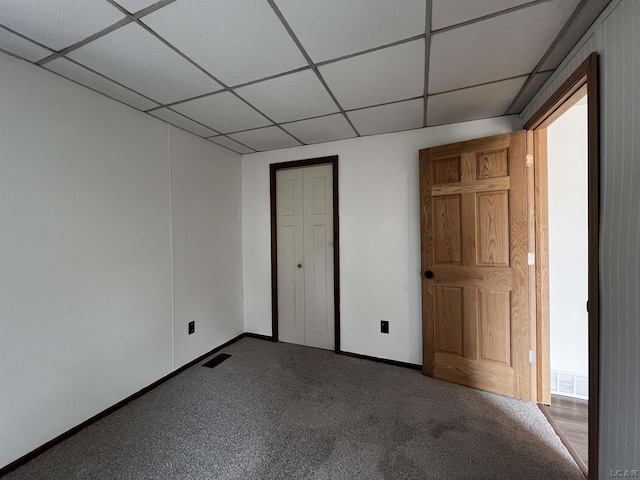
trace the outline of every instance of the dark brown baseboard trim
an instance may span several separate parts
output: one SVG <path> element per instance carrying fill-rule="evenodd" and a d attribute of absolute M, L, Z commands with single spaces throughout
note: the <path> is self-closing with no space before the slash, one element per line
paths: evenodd
<path fill-rule="evenodd" d="M 573 446 L 570 441 L 558 426 L 549 411 L 547 405 L 542 404 L 538 404 L 540 409 L 560 439 L 561 441 L 575 461 L 585 477 L 588 478 L 588 467 L 577 452 Z"/>
<path fill-rule="evenodd" d="M 422 365 L 413 364 L 394 360 L 377 357 L 370 356 L 348 352 L 341 350 L 334 352 L 338 354 L 360 359 L 378 362 L 411 369 L 416 370 L 422 370 Z M 278 341 L 271 336 L 257 334 L 248 332 L 243 335 L 246 337 L 255 338 L 274 342 Z"/>
<path fill-rule="evenodd" d="M 121 408 L 130 402 L 144 395 L 167 381 L 219 351 L 245 337 L 259 339 L 269 341 L 275 341 L 274 337 L 247 332 L 239 335 L 195 359 L 117 403 L 70 429 L 0 469 L 0 477 L 1 477 L 27 463 L 49 449 L 74 435 L 86 427 L 105 417 Z M 423 366 L 414 364 L 342 351 L 339 354 L 361 359 L 379 362 L 412 369 L 417 370 L 421 370 Z"/>
<path fill-rule="evenodd" d="M 271 336 L 258 334 L 254 333 L 246 332 L 243 334 L 245 338 L 246 337 L 260 339 L 275 342 L 276 340 Z"/>
<path fill-rule="evenodd" d="M 79 431 L 114 412 L 121 408 L 130 402 L 144 395 L 185 370 L 197 364 L 208 357 L 246 336 L 257 338 L 262 338 L 262 335 L 243 333 L 193 360 L 133 394 L 72 428 L 0 469 L 0 477 L 1 477 L 25 464 L 59 443 L 78 433 Z M 264 336 L 264 338 L 269 340 L 272 338 Z"/>
<path fill-rule="evenodd" d="M 377 357 L 370 356 L 343 351 L 341 351 L 336 353 L 356 358 L 378 362 L 401 367 L 408 368 L 416 370 L 422 370 L 422 365 L 413 364 L 394 360 Z"/>

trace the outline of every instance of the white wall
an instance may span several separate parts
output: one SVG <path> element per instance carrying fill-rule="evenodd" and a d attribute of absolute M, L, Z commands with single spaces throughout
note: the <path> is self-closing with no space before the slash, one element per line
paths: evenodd
<path fill-rule="evenodd" d="M 230 339 L 244 332 L 242 308 L 241 191 L 241 161 L 240 156 L 171 126 L 171 167 L 174 268 L 175 322 L 175 367 L 179 367 Z M 188 336 L 188 325 L 189 321 L 195 321 L 196 333 Z"/>
<path fill-rule="evenodd" d="M 271 336 L 271 283 L 269 165 L 273 163 L 335 155 L 339 155 L 339 181 L 341 316 L 341 350 L 418 364 L 422 364 L 421 317 L 421 301 L 418 151 L 422 148 L 517 130 L 522 127 L 519 119 L 512 116 L 334 142 L 247 155 L 242 159 L 244 294 L 245 330 Z M 390 334 L 380 334 L 381 319 L 390 320 Z"/>
<path fill-rule="evenodd" d="M 640 3 L 636 0 L 613 0 L 596 22 L 523 112 L 522 118 L 527 120 L 592 52 L 599 52 L 600 164 L 601 198 L 600 217 L 600 398 L 599 478 L 610 478 L 610 470 L 640 470 L 640 344 L 640 222 L 640 164 L 639 160 L 640 90 Z"/>
<path fill-rule="evenodd" d="M 166 124 L 20 60 L 0 55 L 0 468 L 172 371 L 173 365 L 172 269 L 170 135 Z M 240 156 L 180 131 L 171 131 L 174 192 L 176 321 L 179 332 L 188 318 L 196 318 L 202 328 L 188 339 L 176 338 L 176 366 L 220 344 L 242 330 L 240 267 L 232 268 L 227 262 L 240 262 L 240 211 L 228 206 L 239 201 Z M 198 259 L 220 268 L 215 277 L 199 270 L 190 275 L 183 272 Z M 223 239 L 211 230 L 214 218 L 229 235 Z M 203 290 L 217 289 L 224 280 L 226 288 L 206 299 Z M 221 184 L 221 175 L 229 184 L 212 194 L 208 190 Z M 204 282 L 193 296 L 187 296 L 194 282 Z M 189 241 L 191 234 L 203 235 L 202 241 Z M 197 232 L 191 231 L 201 219 L 205 225 Z M 190 310 L 184 307 L 185 300 L 194 303 Z M 207 157 L 216 166 L 205 165 Z"/>
<path fill-rule="evenodd" d="M 548 179 L 549 221 L 549 249 L 551 369 L 588 375 L 588 315 L 586 309 L 586 302 L 588 298 L 588 259 L 587 222 L 588 212 L 587 108 L 585 96 L 584 102 L 574 105 L 548 128 Z"/>

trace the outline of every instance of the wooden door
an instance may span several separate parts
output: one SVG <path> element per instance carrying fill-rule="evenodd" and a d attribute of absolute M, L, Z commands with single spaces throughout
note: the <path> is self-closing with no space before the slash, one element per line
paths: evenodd
<path fill-rule="evenodd" d="M 523 399 L 531 399 L 529 368 L 529 343 L 526 168 L 525 132 L 507 134 L 420 150 L 423 330 L 424 373 L 440 379 Z"/>
<path fill-rule="evenodd" d="M 335 343 L 333 209 L 333 174 L 331 164 L 310 167 L 278 170 L 276 174 L 276 202 L 278 301 L 278 323 L 279 339 L 286 342 L 333 350 Z"/>

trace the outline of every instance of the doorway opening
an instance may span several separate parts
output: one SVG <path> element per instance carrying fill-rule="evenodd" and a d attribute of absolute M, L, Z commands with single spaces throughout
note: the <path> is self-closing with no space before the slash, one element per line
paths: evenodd
<path fill-rule="evenodd" d="M 587 233 L 588 229 L 587 146 L 587 95 L 584 87 L 570 99 L 572 106 L 547 127 L 548 209 L 549 302 L 550 366 L 550 405 L 543 408 L 559 434 L 563 436 L 576 461 L 583 471 L 587 473 L 588 453 L 588 316 L 586 307 L 588 296 L 588 250 Z"/>
<path fill-rule="evenodd" d="M 270 168 L 271 198 L 272 324 L 272 340 L 292 343 L 333 350 L 340 354 L 339 265 L 338 169 L 338 156 L 272 164 Z"/>
<path fill-rule="evenodd" d="M 588 478 L 597 478 L 598 394 L 598 329 L 599 297 L 598 271 L 599 193 L 597 73 L 597 54 L 592 54 L 563 84 L 525 125 L 527 131 L 527 152 L 533 155 L 533 233 L 529 247 L 535 249 L 535 270 L 530 287 L 536 329 L 533 333 L 538 354 L 535 376 L 540 407 L 579 466 Z"/>

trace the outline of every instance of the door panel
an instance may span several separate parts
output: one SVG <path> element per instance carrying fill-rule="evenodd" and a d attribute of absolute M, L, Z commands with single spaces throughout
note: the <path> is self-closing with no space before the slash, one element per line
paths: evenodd
<path fill-rule="evenodd" d="M 508 176 L 508 153 L 506 149 L 496 151 L 477 153 L 477 179 L 484 179 L 489 178 L 504 177 Z"/>
<path fill-rule="evenodd" d="M 461 356 L 463 355 L 463 293 L 462 288 L 456 287 L 443 287 L 437 286 L 435 289 L 435 347 L 437 352 L 452 353 Z"/>
<path fill-rule="evenodd" d="M 296 292 L 298 289 L 296 277 L 297 273 L 296 264 L 296 230 L 294 225 L 284 225 L 281 230 L 279 237 L 282 244 L 281 269 L 280 267 L 279 277 L 282 283 L 283 292 L 286 292 L 279 303 L 280 313 L 283 327 L 295 328 L 297 323 L 299 323 L 299 315 L 296 314 Z"/>
<path fill-rule="evenodd" d="M 506 291 L 482 290 L 478 290 L 478 309 L 480 322 L 480 345 L 481 359 L 504 364 L 511 367 L 510 314 L 510 292 Z"/>
<path fill-rule="evenodd" d="M 322 165 L 302 169 L 303 174 L 304 210 L 304 236 L 305 308 L 305 345 L 333 350 L 335 344 L 334 331 L 334 302 L 333 293 L 334 289 L 333 234 L 333 192 L 332 188 L 333 174 L 331 165 Z"/>
<path fill-rule="evenodd" d="M 432 271 L 430 279 L 423 275 L 423 319 L 424 373 L 446 380 L 525 399 L 531 399 L 529 380 L 529 331 L 527 277 L 526 157 L 525 158 L 524 131 L 422 150 L 420 156 L 422 272 Z"/>
<path fill-rule="evenodd" d="M 461 222 L 460 195 L 452 195 L 433 198 L 434 225 L 433 226 L 435 231 L 434 240 L 434 264 L 460 264 L 462 259 L 461 244 Z"/>
<path fill-rule="evenodd" d="M 304 321 L 305 300 L 304 295 L 304 274 L 302 268 L 297 268 L 303 261 L 303 179 L 301 170 L 279 170 L 276 174 L 276 211 L 277 233 L 278 315 L 279 336 L 282 341 L 293 343 L 304 344 L 304 338 L 305 334 Z"/>
<path fill-rule="evenodd" d="M 455 182 L 459 182 L 461 179 L 461 169 L 460 156 L 455 156 L 453 157 L 445 158 L 434 160 L 433 167 L 433 185 Z"/>
<path fill-rule="evenodd" d="M 509 218 L 508 191 L 501 192 L 479 193 L 476 198 L 477 209 L 476 216 L 478 229 L 477 236 L 477 266 L 509 266 Z"/>

